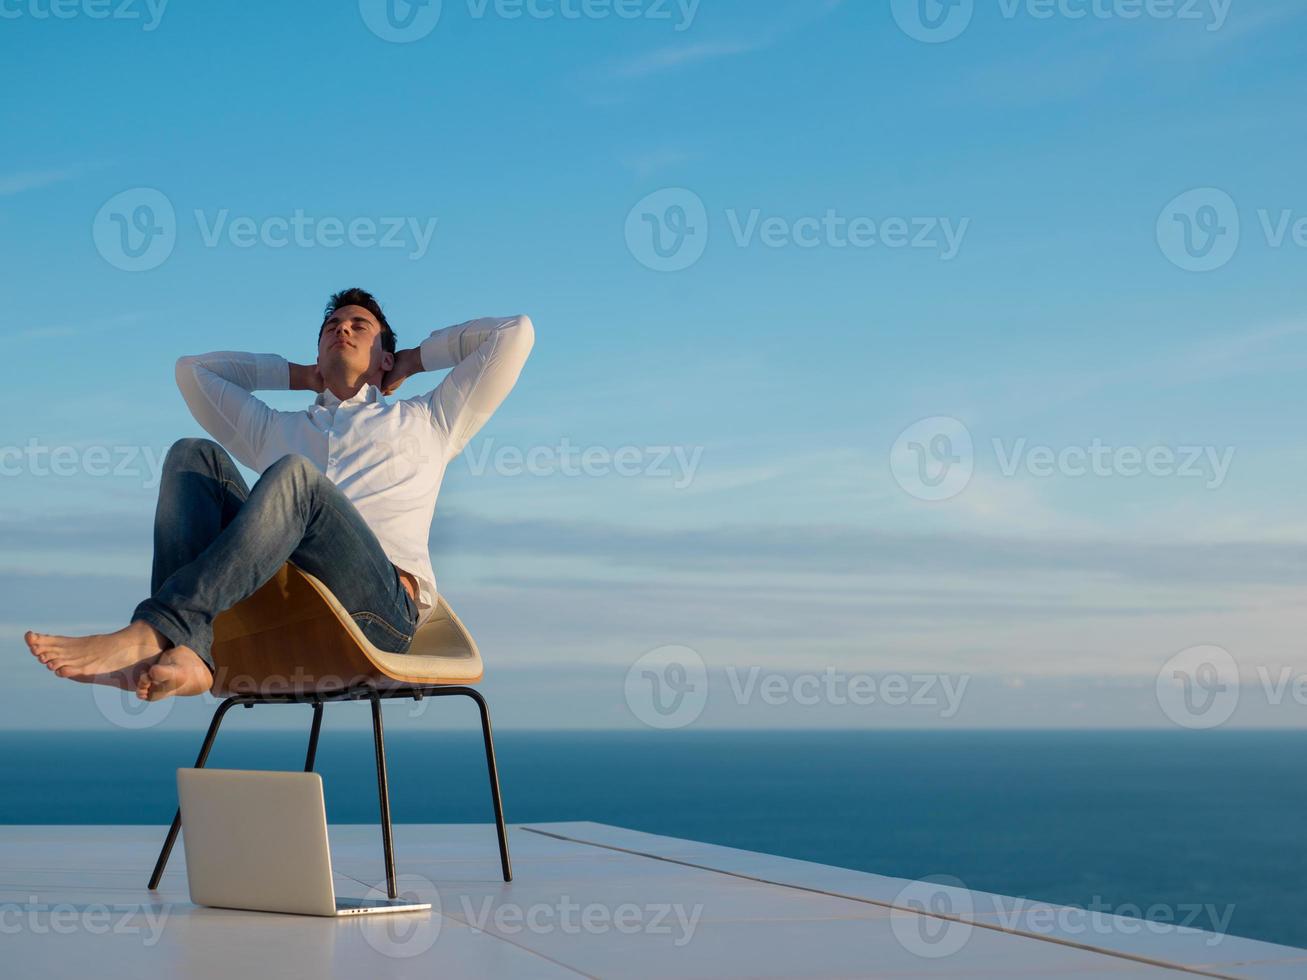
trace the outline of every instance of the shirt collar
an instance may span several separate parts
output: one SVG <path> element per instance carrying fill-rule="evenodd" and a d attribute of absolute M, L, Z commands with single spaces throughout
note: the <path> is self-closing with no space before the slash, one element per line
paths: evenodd
<path fill-rule="evenodd" d="M 343 404 L 348 405 L 377 403 L 384 404 L 384 397 L 377 386 L 372 384 L 365 384 L 352 396 L 342 401 L 329 389 L 325 389 L 317 395 L 314 405 L 333 410 Z"/>

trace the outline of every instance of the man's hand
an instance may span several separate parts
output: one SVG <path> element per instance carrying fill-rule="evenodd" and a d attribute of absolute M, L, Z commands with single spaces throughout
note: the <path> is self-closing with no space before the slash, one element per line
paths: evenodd
<path fill-rule="evenodd" d="M 309 390 L 321 393 L 325 388 L 325 381 L 316 363 L 311 365 L 289 363 L 289 384 L 291 390 Z"/>
<path fill-rule="evenodd" d="M 404 380 L 423 371 L 420 349 L 415 347 L 396 352 L 394 364 L 390 371 L 385 374 L 380 385 L 383 394 L 390 395 L 400 387 Z"/>

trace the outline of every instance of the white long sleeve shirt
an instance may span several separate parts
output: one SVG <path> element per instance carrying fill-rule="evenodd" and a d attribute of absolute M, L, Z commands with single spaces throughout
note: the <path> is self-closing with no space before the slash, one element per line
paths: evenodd
<path fill-rule="evenodd" d="M 192 414 L 202 427 L 238 461 L 259 473 L 288 453 L 304 455 L 353 502 L 393 564 L 417 578 L 419 625 L 428 619 L 436 604 L 436 582 L 428 550 L 428 539 L 440 485 L 447 465 L 487 421 L 513 387 L 533 345 L 534 329 L 528 316 L 478 319 L 433 332 L 419 347 L 425 372 L 453 368 L 435 388 L 419 396 L 388 401 L 375 385 L 366 385 L 345 401 L 324 390 L 309 407 L 298 411 L 275 411 L 251 392 L 289 389 L 289 361 L 276 354 L 221 352 L 181 357 L 176 364 L 176 381 Z"/>

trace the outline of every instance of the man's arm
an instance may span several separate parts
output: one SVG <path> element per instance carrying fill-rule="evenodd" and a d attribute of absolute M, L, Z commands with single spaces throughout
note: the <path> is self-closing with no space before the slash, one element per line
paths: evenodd
<path fill-rule="evenodd" d="M 497 409 L 515 384 L 534 343 L 534 328 L 529 316 L 483 318 L 435 331 L 418 347 L 398 352 L 395 366 L 383 382 L 383 390 L 390 393 L 410 374 L 453 368 L 433 391 L 417 399 L 429 407 L 434 425 L 445 433 L 449 459 L 458 454 Z"/>
<path fill-rule="evenodd" d="M 251 393 L 257 390 L 284 390 L 288 388 L 311 387 L 317 366 L 292 365 L 279 355 L 223 351 L 178 358 L 175 373 L 178 386 L 194 418 L 218 442 L 243 464 L 257 471 L 259 455 L 276 412 Z"/>

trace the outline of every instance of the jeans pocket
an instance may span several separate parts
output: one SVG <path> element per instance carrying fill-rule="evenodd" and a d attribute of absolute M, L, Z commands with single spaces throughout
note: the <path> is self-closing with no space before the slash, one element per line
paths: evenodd
<path fill-rule="evenodd" d="M 411 624 L 407 630 L 400 629 L 370 611 L 351 614 L 354 620 L 367 640 L 377 649 L 391 653 L 406 653 L 412 642 L 413 635 Z"/>

